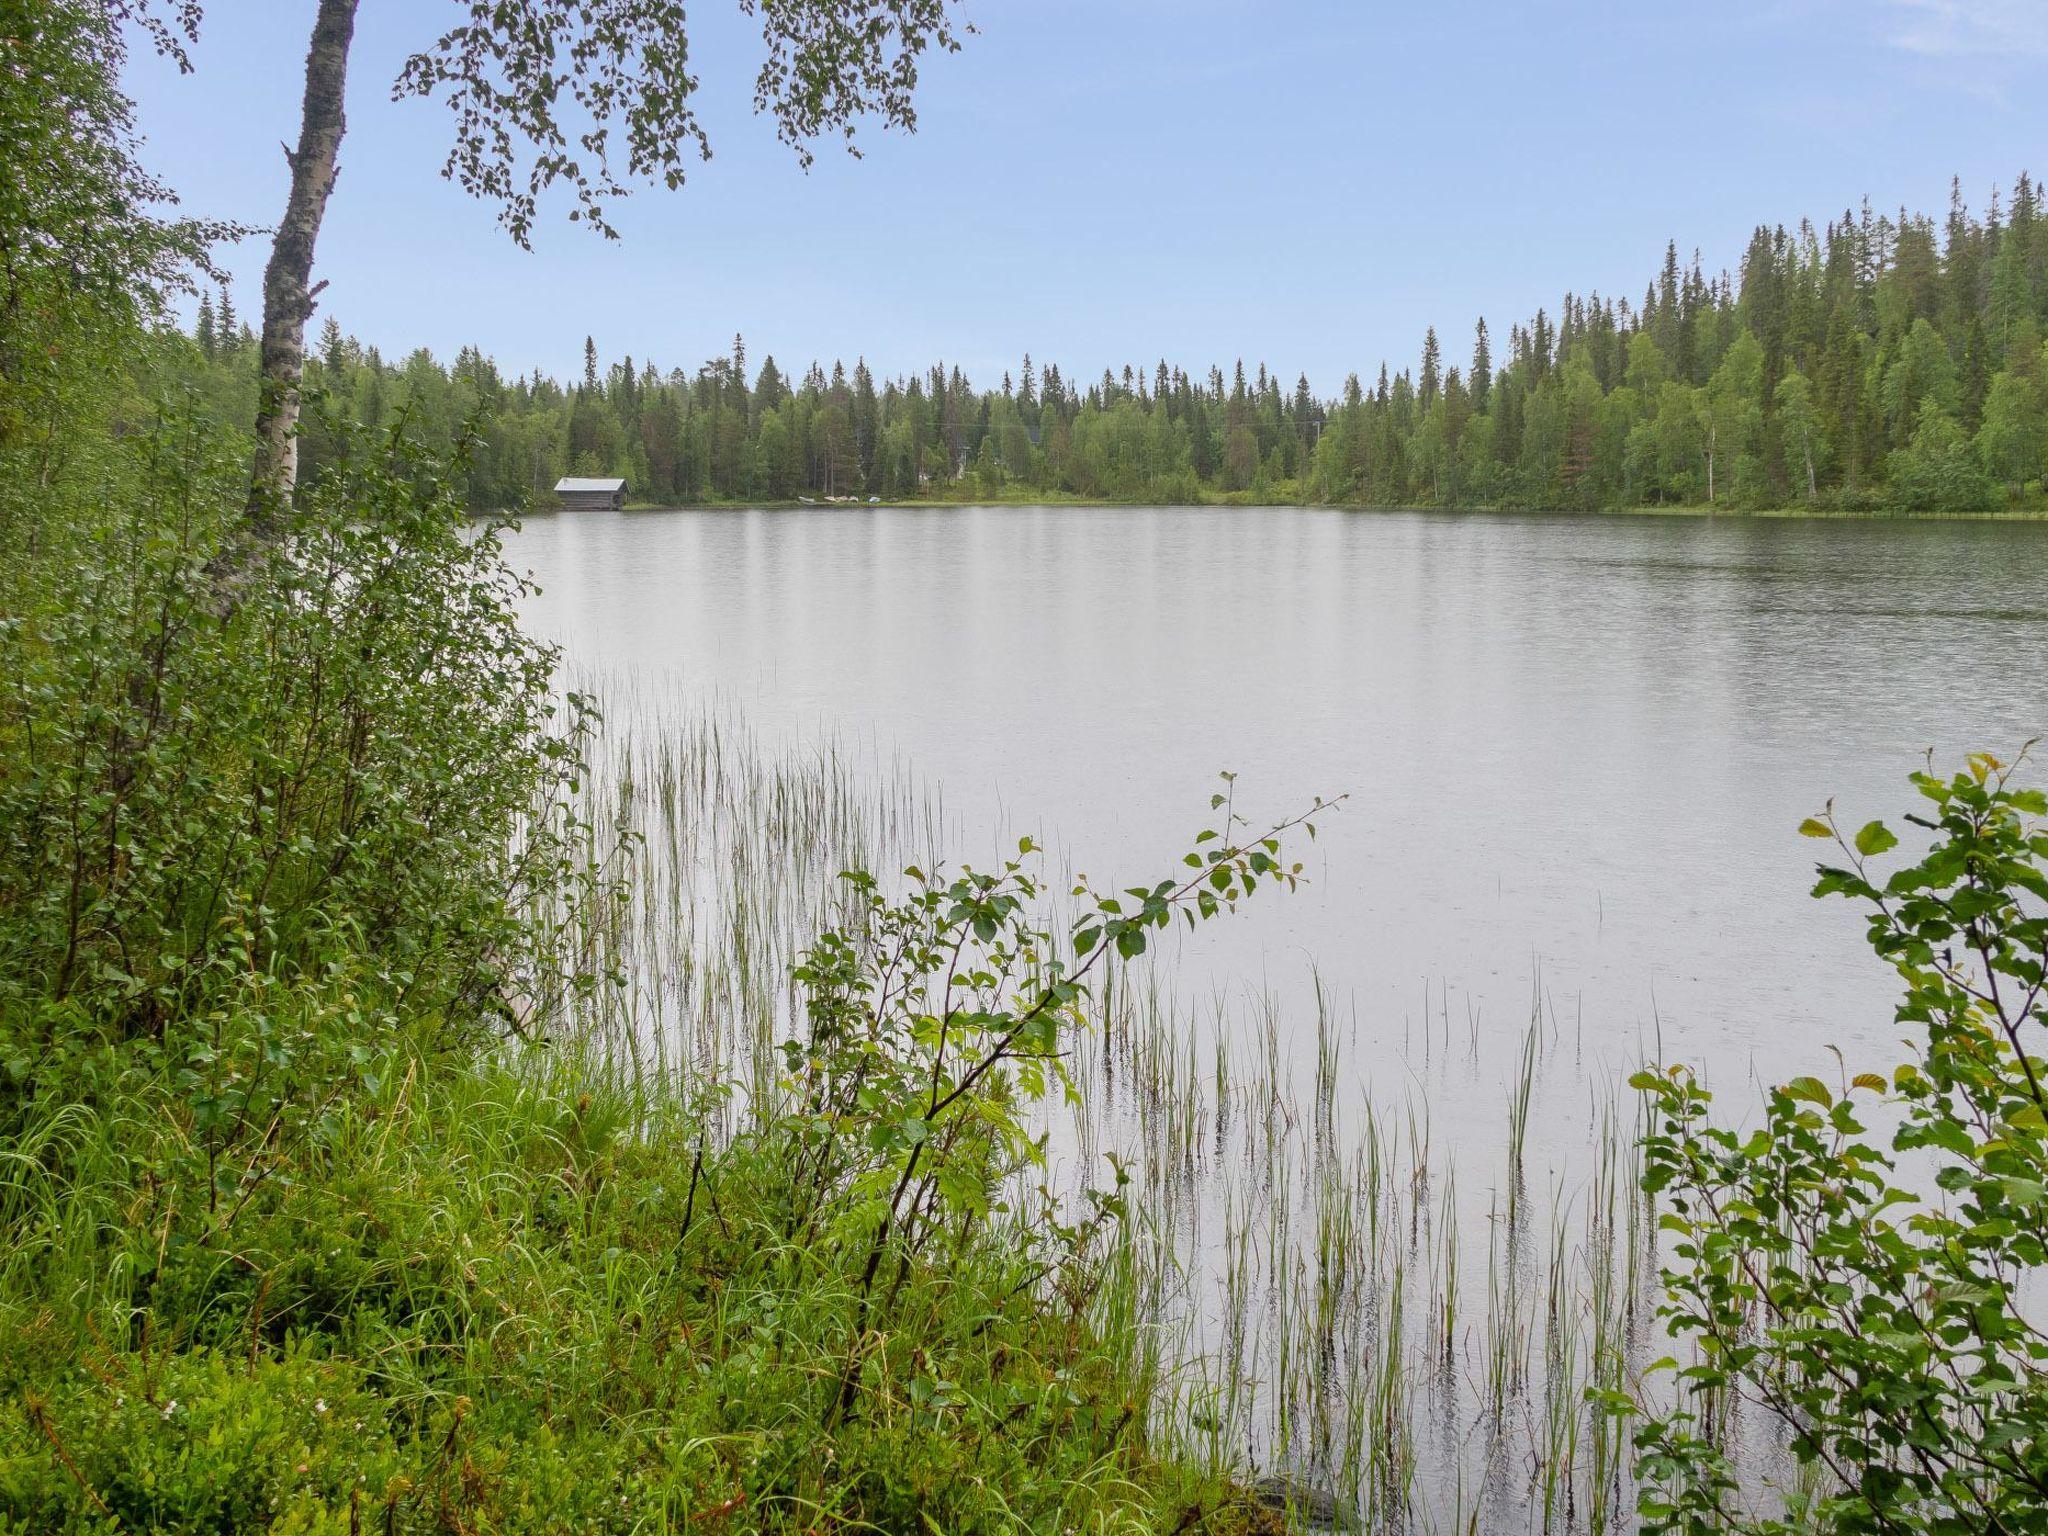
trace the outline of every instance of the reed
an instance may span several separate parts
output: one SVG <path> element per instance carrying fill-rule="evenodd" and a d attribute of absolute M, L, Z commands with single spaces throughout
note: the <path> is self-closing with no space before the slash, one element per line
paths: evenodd
<path fill-rule="evenodd" d="M 1636 1132 L 1618 1082 L 1590 1085 L 1593 1132 L 1582 1162 L 1530 1179 L 1532 1117 L 1551 1074 L 1584 1070 L 1549 1049 L 1561 1031 L 1539 988 L 1507 1061 L 1504 1129 L 1498 1146 L 1443 1146 L 1427 1094 L 1376 1098 L 1345 1045 L 1358 1030 L 1311 968 L 1300 1021 L 1275 991 L 1182 997 L 1168 957 L 1129 965 L 1106 990 L 1069 1063 L 1080 1092 L 1044 1114 L 1049 1170 L 1029 1209 L 1070 1211 L 1113 1156 L 1130 1177 L 1129 1213 L 1087 1304 L 1087 1324 L 1117 1348 L 1144 1397 L 1148 1438 L 1163 1453 L 1246 1479 L 1277 1473 L 1337 1490 L 1374 1530 L 1626 1530 L 1634 1516 L 1626 1421 L 1612 1406 L 1639 1390 L 1653 1338 L 1645 1289 L 1654 1280 L 1654 1230 L 1636 1179 Z M 629 1069 L 667 1080 L 726 1138 L 774 1108 L 774 1043 L 794 1027 L 801 1001 L 786 978 L 811 936 L 840 918 L 834 876 L 849 867 L 891 872 L 974 841 L 905 765 L 822 743 L 769 742 L 732 717 L 628 690 L 606 709 L 614 727 L 585 786 L 592 857 L 624 860 L 631 873 L 623 914 L 576 934 L 619 978 L 577 1020 Z M 1455 1035 L 1446 992 L 1428 997 L 1418 1032 L 1425 1061 L 1447 1058 Z M 1464 1055 L 1477 1064 L 1498 1043 L 1469 1003 L 1462 1021 Z M 1299 1081 L 1285 1041 L 1314 1040 Z"/>

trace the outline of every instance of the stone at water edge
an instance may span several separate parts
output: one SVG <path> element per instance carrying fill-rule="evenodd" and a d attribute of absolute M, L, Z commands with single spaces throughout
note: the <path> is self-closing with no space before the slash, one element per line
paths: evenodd
<path fill-rule="evenodd" d="M 1252 1493 L 1259 1502 L 1268 1508 L 1297 1517 L 1313 1526 L 1337 1531 L 1353 1531 L 1360 1528 L 1356 1510 L 1342 1504 L 1331 1489 L 1324 1485 L 1284 1474 L 1275 1474 L 1261 1479 L 1252 1485 Z"/>

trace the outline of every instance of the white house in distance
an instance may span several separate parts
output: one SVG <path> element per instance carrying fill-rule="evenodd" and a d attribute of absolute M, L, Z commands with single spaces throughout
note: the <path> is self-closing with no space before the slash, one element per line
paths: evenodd
<path fill-rule="evenodd" d="M 566 510 L 619 510 L 622 506 L 627 483 L 623 478 L 599 478 L 565 477 L 558 481 L 554 489 L 561 506 Z"/>

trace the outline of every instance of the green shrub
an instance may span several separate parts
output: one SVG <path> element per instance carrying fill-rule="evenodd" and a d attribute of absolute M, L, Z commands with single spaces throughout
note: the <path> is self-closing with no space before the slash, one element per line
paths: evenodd
<path fill-rule="evenodd" d="M 1881 822 L 1841 837 L 1830 816 L 1801 830 L 1839 841 L 1846 862 L 1822 869 L 1816 895 L 1844 895 L 1868 905 L 1870 942 L 1905 984 L 1898 1015 L 1919 1049 L 1889 1077 L 1859 1072 L 1836 1087 L 1804 1076 L 1769 1092 L 1763 1124 L 1749 1133 L 1712 1124 L 1709 1093 L 1684 1069 L 1638 1076 L 1659 1120 L 1647 1142 L 1645 1187 L 1665 1202 L 1664 1322 L 1699 1353 L 1681 1372 L 1682 1408 L 1640 1430 L 1645 1529 L 1662 1532 L 2023 1533 L 2048 1529 L 2048 1338 L 2033 1311 L 2048 1264 L 2048 827 L 2048 795 L 2012 784 L 2011 769 L 1980 755 L 1954 777 L 1914 776 L 1930 808 L 1910 820 L 1933 835 L 1926 855 L 1882 877 L 1870 865 L 1899 841 Z M 1752 1403 L 1783 1430 L 1817 1487 L 1794 1495 L 1786 1519 L 1747 1516 L 1726 1431 L 1728 1406 Z M 1863 1107 L 1881 1099 L 1897 1125 L 1886 1150 L 1863 1126 Z"/>
<path fill-rule="evenodd" d="M 105 1380 L 75 1381 L 47 1398 L 33 1388 L 0 1407 L 0 1531 L 22 1536 L 109 1530 L 204 1534 L 264 1530 L 296 1536 L 340 1536 L 374 1526 L 371 1517 L 408 1486 L 405 1460 L 387 1430 L 384 1405 L 365 1389 L 353 1365 L 294 1352 L 247 1361 L 210 1350 L 114 1361 Z"/>
<path fill-rule="evenodd" d="M 305 497 L 280 542 L 262 547 L 227 603 L 216 571 L 239 517 L 241 468 L 204 434 L 172 418 L 127 447 L 138 472 L 78 507 L 64 559 L 50 560 L 0 638 L 0 1008 L 60 1004 L 130 1034 L 156 1034 L 253 984 L 320 976 L 336 955 L 375 957 L 373 973 L 348 978 L 367 993 L 423 1011 L 474 1012 L 521 956 L 523 929 L 512 913 L 534 886 L 560 876 L 562 849 L 548 813 L 574 770 L 577 720 L 559 721 L 549 691 L 553 654 L 516 628 L 520 584 L 502 561 L 495 532 L 471 530 L 425 469 L 396 451 L 370 454 Z"/>
<path fill-rule="evenodd" d="M 1910 445 L 1891 456 L 1888 468 L 1893 503 L 1908 511 L 1957 513 L 1983 510 L 1993 504 L 1995 488 L 1981 466 L 1975 446 L 1956 420 L 1931 400 L 1923 408 Z"/>

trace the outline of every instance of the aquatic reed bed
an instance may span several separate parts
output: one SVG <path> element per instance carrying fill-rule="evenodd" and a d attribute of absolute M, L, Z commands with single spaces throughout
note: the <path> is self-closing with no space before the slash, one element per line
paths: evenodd
<path fill-rule="evenodd" d="M 1120 1352 L 1154 1447 L 1241 1480 L 1331 1491 L 1373 1531 L 1622 1530 L 1634 1519 L 1625 1413 L 1650 1350 L 1654 1239 L 1634 1160 L 1636 1121 L 1617 1081 L 1586 1085 L 1593 1132 L 1579 1163 L 1531 1178 L 1532 1117 L 1583 1070 L 1540 992 L 1501 1072 L 1498 1144 L 1440 1137 L 1427 1089 L 1389 1098 L 1356 1058 L 1360 1022 L 1312 970 L 1298 994 L 1219 992 L 1198 1005 L 1179 994 L 1170 952 L 1119 969 L 1066 1062 L 1078 1092 L 1041 1115 L 1046 1161 L 1014 1196 L 1022 1220 L 1070 1219 L 1091 1189 L 1124 1188 L 1123 1218 L 1084 1294 L 1043 1290 Z M 789 977 L 809 941 L 843 916 L 840 870 L 931 867 L 972 840 L 906 767 L 819 743 L 769 743 L 731 717 L 661 698 L 611 699 L 609 734 L 584 788 L 592 854 L 631 869 L 623 914 L 580 936 L 616 975 L 578 1020 L 619 1059 L 674 1083 L 726 1139 L 768 1113 L 779 1090 L 776 1044 L 797 1026 L 803 1003 Z M 1460 1032 L 1468 1070 L 1483 1071 L 1495 1037 L 1469 1003 L 1459 1031 L 1440 992 L 1418 1026 L 1423 1061 L 1445 1067 Z"/>

